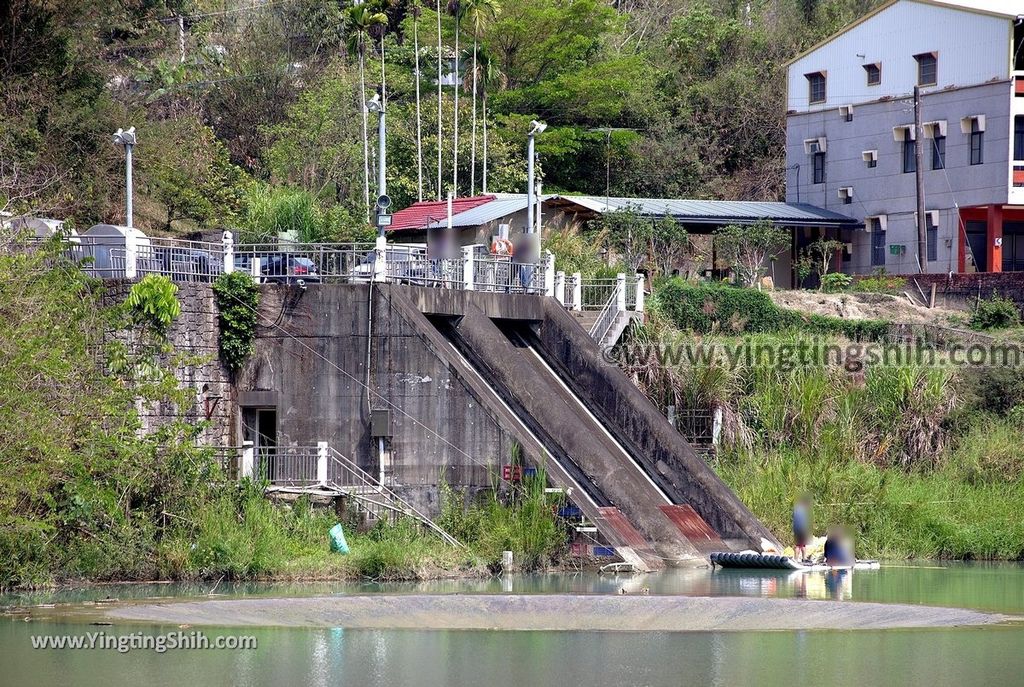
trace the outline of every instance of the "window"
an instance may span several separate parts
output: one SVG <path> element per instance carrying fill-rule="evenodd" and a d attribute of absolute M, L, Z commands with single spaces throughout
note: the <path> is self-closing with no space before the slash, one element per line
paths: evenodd
<path fill-rule="evenodd" d="M 852 204 L 854 194 L 853 187 L 846 186 L 848 187 L 842 187 L 838 189 L 838 196 L 841 200 L 843 204 Z"/>
<path fill-rule="evenodd" d="M 1014 142 L 1013 146 L 1014 154 L 1013 160 L 1017 161 L 1024 161 L 1024 115 L 1016 115 L 1014 122 Z"/>
<path fill-rule="evenodd" d="M 932 154 L 931 169 L 936 170 L 944 169 L 945 165 L 945 154 L 946 148 L 945 143 L 946 137 L 941 135 L 936 127 L 934 131 L 931 148 Z"/>
<path fill-rule="evenodd" d="M 916 172 L 916 158 L 915 141 L 908 136 L 908 137 L 903 140 L 902 148 L 903 168 L 903 173 L 912 173 Z"/>
<path fill-rule="evenodd" d="M 934 212 L 927 212 L 926 229 L 927 261 L 937 261 L 938 228 L 934 221 L 933 215 L 937 213 Z"/>
<path fill-rule="evenodd" d="M 825 183 L 825 152 L 815 152 L 812 157 L 813 167 L 813 184 L 821 184 Z"/>
<path fill-rule="evenodd" d="M 839 108 L 839 112 L 844 121 L 849 122 L 853 122 L 853 109 L 852 105 L 846 105 Z"/>
<path fill-rule="evenodd" d="M 881 84 L 881 76 L 880 63 L 876 63 L 874 64 L 868 64 L 864 65 L 866 76 L 868 86 L 875 86 Z"/>
<path fill-rule="evenodd" d="M 868 168 L 876 168 L 877 166 L 878 154 L 877 150 L 872 150 L 868 151 L 862 151 L 862 159 L 865 161 Z"/>
<path fill-rule="evenodd" d="M 972 118 L 970 132 L 970 165 L 979 165 L 983 163 L 983 154 L 984 130 L 977 118 Z"/>
<path fill-rule="evenodd" d="M 809 93 L 809 104 L 823 103 L 826 99 L 826 75 L 822 72 L 816 72 L 805 75 L 808 81 Z"/>
<path fill-rule="evenodd" d="M 879 218 L 869 218 L 869 227 L 871 230 L 871 266 L 884 266 L 886 259 L 886 233 Z"/>
<path fill-rule="evenodd" d="M 913 57 L 917 61 L 918 67 L 918 75 L 917 86 L 923 86 L 935 85 L 937 82 L 937 57 L 935 53 L 922 53 Z"/>

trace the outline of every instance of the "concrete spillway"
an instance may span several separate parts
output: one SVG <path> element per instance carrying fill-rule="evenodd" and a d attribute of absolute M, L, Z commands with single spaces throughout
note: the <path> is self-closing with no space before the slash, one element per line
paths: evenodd
<path fill-rule="evenodd" d="M 396 292 L 393 303 L 459 377 L 519 440 L 528 456 L 545 467 L 552 481 L 563 489 L 625 559 L 649 570 L 669 565 L 702 563 L 708 550 L 724 548 L 723 537 L 742 547 L 759 545 L 760 537 L 773 538 L 616 366 L 605 363 L 591 338 L 556 304 L 540 321 L 490 317 L 471 302 L 461 304 L 458 317 L 434 314 L 428 319 L 413 301 Z"/>

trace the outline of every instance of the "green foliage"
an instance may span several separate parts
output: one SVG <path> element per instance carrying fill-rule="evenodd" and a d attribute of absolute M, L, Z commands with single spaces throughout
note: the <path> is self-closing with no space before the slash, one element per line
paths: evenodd
<path fill-rule="evenodd" d="M 219 313 L 218 318 L 220 332 L 219 345 L 221 358 L 230 370 L 240 369 L 246 358 L 252 353 L 258 319 L 259 289 L 249 274 L 237 271 L 220 275 L 212 285 Z"/>
<path fill-rule="evenodd" d="M 906 286 L 906 279 L 902 277 L 894 275 L 887 275 L 884 268 L 878 268 L 869 276 L 859 278 L 852 284 L 852 289 L 857 292 L 864 292 L 898 294 L 902 292 Z"/>
<path fill-rule="evenodd" d="M 591 221 L 591 230 L 601 232 L 605 235 L 609 246 L 622 260 L 629 273 L 635 273 L 643 263 L 649 253 L 652 241 L 655 235 L 655 224 L 651 219 L 641 216 L 635 207 L 629 207 L 605 214 L 599 218 Z"/>
<path fill-rule="evenodd" d="M 125 303 L 133 320 L 140 325 L 151 328 L 155 331 L 163 334 L 180 313 L 181 307 L 176 295 L 178 288 L 170 279 L 162 275 L 148 274 L 140 281 L 132 286 Z"/>
<path fill-rule="evenodd" d="M 1020 309 L 1015 302 L 1008 298 L 1001 297 L 994 293 L 989 299 L 979 300 L 971 316 L 970 323 L 971 328 L 978 330 L 1003 329 L 1020 326 L 1021 322 Z"/>
<path fill-rule="evenodd" d="M 240 241 L 259 243 L 276 241 L 279 235 L 286 232 L 301 242 L 355 242 L 372 240 L 374 232 L 361 218 L 357 218 L 342 206 L 334 204 L 326 209 L 310 191 L 269 186 L 256 182 L 249 187 L 246 198 L 247 209 L 240 235 Z"/>
<path fill-rule="evenodd" d="M 827 293 L 835 293 L 848 290 L 853 282 L 853 278 L 847 274 L 838 272 L 824 274 L 821 278 L 821 290 Z"/>
<path fill-rule="evenodd" d="M 788 245 L 789 232 L 766 220 L 760 220 L 751 225 L 728 225 L 717 230 L 715 234 L 715 245 L 721 258 L 727 262 L 735 273 L 738 283 L 744 286 L 760 286 L 760 280 L 766 274 L 768 262 L 775 257 Z"/>
<path fill-rule="evenodd" d="M 593 278 L 605 266 L 600 251 L 606 235 L 602 232 L 595 235 L 582 233 L 578 224 L 571 224 L 560 228 L 546 228 L 543 245 L 544 249 L 552 252 L 555 257 L 556 265 L 568 275 L 578 272 L 585 278 Z"/>

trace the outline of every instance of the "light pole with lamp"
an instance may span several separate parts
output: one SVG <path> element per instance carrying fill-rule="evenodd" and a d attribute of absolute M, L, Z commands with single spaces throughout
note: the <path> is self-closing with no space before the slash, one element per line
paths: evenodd
<path fill-rule="evenodd" d="M 125 151 L 126 167 L 126 226 L 133 227 L 133 192 L 132 169 L 132 150 L 137 141 L 135 129 L 136 128 L 132 127 L 125 131 L 119 128 L 113 136 L 113 143 L 124 147 Z"/>
<path fill-rule="evenodd" d="M 534 221 L 534 211 L 536 182 L 535 177 L 535 136 L 547 128 L 547 124 L 533 119 L 528 136 L 528 167 L 527 214 L 526 228 L 528 251 L 526 256 L 521 260 L 520 273 L 520 282 L 524 290 L 529 290 L 533 277 L 533 267 L 525 263 L 540 263 L 541 241 L 540 232 Z"/>

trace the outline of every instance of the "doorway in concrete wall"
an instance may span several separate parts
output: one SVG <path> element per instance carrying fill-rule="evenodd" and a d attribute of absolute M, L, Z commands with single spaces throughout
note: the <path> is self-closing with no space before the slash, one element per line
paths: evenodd
<path fill-rule="evenodd" d="M 273 481 L 275 477 L 277 445 L 277 434 L 278 420 L 276 407 L 243 407 L 241 411 L 242 433 L 242 440 L 252 442 L 256 458 L 256 473 Z"/>
<path fill-rule="evenodd" d="M 965 263 L 965 270 L 971 272 L 982 272 L 986 270 L 988 257 L 987 252 L 987 225 L 986 221 L 970 220 L 964 223 L 968 254 Z"/>
<path fill-rule="evenodd" d="M 1024 271 L 1024 222 L 1020 221 L 1004 222 L 1002 249 L 1003 260 L 1002 271 Z"/>

